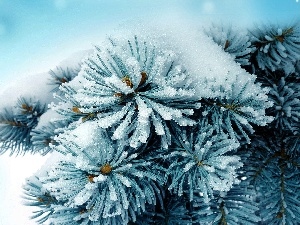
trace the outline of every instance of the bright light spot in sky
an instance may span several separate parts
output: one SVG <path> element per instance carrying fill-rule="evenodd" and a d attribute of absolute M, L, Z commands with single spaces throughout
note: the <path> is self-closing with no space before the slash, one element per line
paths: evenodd
<path fill-rule="evenodd" d="M 6 31 L 6 26 L 4 24 L 0 23 L 0 36 L 1 36 L 5 35 Z"/>
<path fill-rule="evenodd" d="M 54 0 L 54 4 L 57 9 L 61 10 L 67 7 L 67 1 L 65 0 Z"/>
<path fill-rule="evenodd" d="M 212 13 L 213 12 L 215 7 L 213 2 L 209 1 L 207 1 L 203 3 L 203 9 L 205 13 Z"/>

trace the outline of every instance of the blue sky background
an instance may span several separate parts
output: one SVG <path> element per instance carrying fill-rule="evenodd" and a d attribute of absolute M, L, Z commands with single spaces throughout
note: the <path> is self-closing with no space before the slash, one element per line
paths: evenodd
<path fill-rule="evenodd" d="M 209 21 L 224 22 L 228 21 L 233 24 L 249 26 L 253 26 L 254 22 L 268 22 L 283 23 L 298 18 L 300 14 L 300 4 L 295 0 L 109 0 L 0 0 L 0 84 L 12 79 L 16 76 L 49 70 L 62 60 L 77 51 L 91 47 L 101 37 L 111 29 L 124 22 L 137 19 L 148 20 L 171 20 L 175 17 L 185 19 L 189 19 L 200 27 L 201 23 Z"/>
<path fill-rule="evenodd" d="M 242 26 L 249 28 L 261 23 L 276 23 L 283 24 L 300 19 L 300 3 L 295 0 L 0 0 L 0 92 L 9 83 L 13 82 L 17 77 L 46 72 L 54 68 L 60 62 L 74 53 L 87 49 L 100 42 L 105 35 L 122 24 L 129 24 L 135 20 L 154 21 L 159 25 L 159 21 L 167 21 L 171 22 L 183 20 L 191 22 L 200 27 L 211 22 L 219 22 Z M 35 223 L 27 219 L 30 209 L 22 207 L 20 203 L 21 185 L 27 177 L 33 174 L 45 160 L 36 156 L 16 157 L 10 157 L 6 154 L 0 157 L 0 225 L 31 225 Z M 0 96 L 0 105 L 3 100 Z"/>

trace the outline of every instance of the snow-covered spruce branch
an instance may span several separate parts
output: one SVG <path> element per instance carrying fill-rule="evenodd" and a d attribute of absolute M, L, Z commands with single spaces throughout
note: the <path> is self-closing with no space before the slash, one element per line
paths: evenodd
<path fill-rule="evenodd" d="M 26 180 L 26 183 L 23 187 L 24 193 L 23 197 L 24 201 L 24 205 L 38 207 L 38 210 L 34 211 L 31 219 L 42 225 L 46 223 L 50 225 L 88 225 L 101 225 L 122 224 L 122 220 L 121 217 L 117 217 L 110 220 L 106 219 L 99 221 L 92 221 L 87 217 L 81 217 L 81 215 L 87 211 L 86 205 L 75 207 L 71 207 L 65 206 L 66 201 L 59 201 L 46 190 L 40 180 L 37 177 L 33 176 Z"/>
<path fill-rule="evenodd" d="M 180 60 L 174 51 L 162 49 L 158 47 L 149 40 L 143 40 L 134 35 L 134 38 L 120 41 L 111 39 L 107 46 L 101 47 L 96 47 L 95 52 L 87 58 L 83 64 L 79 75 L 72 81 L 62 86 L 61 90 L 65 96 L 60 98 L 61 102 L 56 105 L 52 105 L 52 108 L 67 117 L 73 116 L 80 116 L 83 122 L 90 119 L 97 120 L 97 124 L 103 128 L 116 127 L 115 131 L 112 136 L 113 139 L 121 139 L 130 136 L 130 146 L 136 148 L 147 141 L 150 131 L 150 127 L 153 126 L 157 135 L 161 137 L 162 144 L 166 149 L 170 142 L 170 138 L 169 129 L 166 122 L 172 120 L 182 126 L 190 126 L 196 123 L 188 117 L 194 114 L 193 109 L 201 107 L 195 98 L 195 91 L 189 87 L 191 80 L 187 70 L 180 64 Z"/>
<path fill-rule="evenodd" d="M 43 224 L 48 220 L 50 216 L 54 213 L 55 209 L 54 209 L 56 205 L 63 205 L 64 203 L 65 202 L 60 202 L 53 196 L 42 187 L 42 183 L 37 176 L 32 176 L 26 180 L 26 182 L 23 186 L 23 193 L 24 191 L 23 197 L 24 201 L 23 204 L 27 206 L 33 206 L 38 207 L 38 210 L 34 211 L 32 217 L 31 215 L 31 219 L 35 220 L 39 224 Z"/>
<path fill-rule="evenodd" d="M 145 210 L 145 204 L 151 204 L 156 205 L 157 199 L 160 198 L 160 190 L 157 183 L 163 184 L 163 179 L 162 172 L 165 170 L 159 165 L 153 164 L 152 161 L 140 159 L 138 151 L 128 146 L 127 141 L 112 141 L 106 132 L 94 125 L 94 121 L 88 121 L 69 133 L 61 134 L 57 137 L 61 144 L 53 148 L 59 148 L 59 152 L 65 152 L 66 156 L 51 169 L 45 177 L 40 178 L 45 189 L 59 201 L 65 202 L 64 206 L 71 207 L 85 207 L 86 210 L 72 219 L 79 221 L 86 217 L 91 221 L 108 221 L 103 224 L 109 224 L 115 220 L 120 220 L 122 224 L 128 223 L 129 220 L 134 220 L 136 216 Z M 81 138 L 76 135 L 76 132 L 88 132 L 89 129 L 94 135 L 90 138 L 89 143 L 83 143 Z"/>
<path fill-rule="evenodd" d="M 181 196 L 185 193 L 189 196 L 189 200 L 193 201 L 195 192 L 201 193 L 206 203 L 211 199 L 214 198 L 213 193 L 215 191 L 220 192 L 229 191 L 233 184 L 237 182 L 237 171 L 242 165 L 238 156 L 230 153 L 236 150 L 239 146 L 235 139 L 229 139 L 228 135 L 216 132 L 212 126 L 208 125 L 202 126 L 200 125 L 193 130 L 179 130 L 175 128 L 176 136 L 174 139 L 175 144 L 173 149 L 171 149 L 170 153 L 164 156 L 167 159 L 171 162 L 167 174 L 170 177 L 171 183 L 168 189 L 173 192 Z"/>
<path fill-rule="evenodd" d="M 83 62 L 79 73 L 75 72 L 67 81 L 65 71 L 59 70 L 53 74 L 53 84 L 61 86 L 56 94 L 56 101 L 49 106 L 63 117 L 52 118 L 50 123 L 43 123 L 30 129 L 31 145 L 45 153 L 53 149 L 64 155 L 50 168 L 43 168 L 47 172 L 42 176 L 38 174 L 38 181 L 30 179 L 25 187 L 25 197 L 29 201 L 28 205 L 34 205 L 39 208 L 33 215 L 40 223 L 48 222 L 53 225 L 169 224 L 254 224 L 260 221 L 257 211 L 259 205 L 261 211 L 259 215 L 263 224 L 290 223 L 299 223 L 299 212 L 293 209 L 299 207 L 299 131 L 299 123 L 294 112 L 290 126 L 291 130 L 283 130 L 281 126 L 274 126 L 275 122 L 283 118 L 280 114 L 267 115 L 277 104 L 276 99 L 286 99 L 293 108 L 299 92 L 296 80 L 292 82 L 294 86 L 282 79 L 276 87 L 257 83 L 256 77 L 246 72 L 226 54 L 222 57 L 222 52 L 214 43 L 204 36 L 221 56 L 217 63 L 222 67 L 223 59 L 228 65 L 213 71 L 215 64 L 205 63 L 213 60 L 204 53 L 200 63 L 206 70 L 199 70 L 198 61 L 181 48 L 154 41 L 150 37 L 134 36 L 130 38 L 109 38 L 106 44 L 97 48 Z M 239 51 L 243 64 L 248 60 L 248 38 L 234 35 L 231 30 L 221 29 L 224 50 L 234 49 L 230 53 L 238 60 Z M 284 42 L 297 35 L 296 30 L 282 30 L 282 37 L 278 34 L 276 40 L 284 46 Z M 259 50 L 257 48 L 249 62 L 253 68 L 260 64 L 256 62 Z M 257 199 L 250 187 L 246 188 L 248 181 L 253 181 L 257 188 Z M 282 62 L 286 60 L 295 61 L 285 58 L 275 69 L 285 70 L 291 64 Z M 272 67 L 260 67 L 259 72 L 263 75 Z M 246 181 L 241 181 L 240 172 L 246 177 Z M 294 38 L 295 48 L 297 53 L 298 41 Z M 255 130 L 258 126 L 264 126 L 263 131 Z M 252 154 L 242 152 L 243 149 L 251 150 Z M 272 45 L 270 40 L 270 46 L 281 48 L 280 44 Z M 262 142 L 258 136 L 267 136 Z M 272 124 L 272 115 L 277 117 Z M 246 46 L 242 45 L 246 40 Z"/>
<path fill-rule="evenodd" d="M 229 75 L 224 84 L 215 86 L 212 81 L 202 81 L 206 82 L 212 97 L 206 97 L 201 100 L 202 106 L 202 116 L 207 119 L 210 123 L 215 125 L 220 131 L 228 133 L 230 137 L 239 139 L 244 138 L 250 144 L 250 139 L 248 135 L 254 132 L 254 130 L 251 124 L 262 126 L 265 126 L 273 120 L 273 117 L 265 115 L 265 110 L 273 105 L 272 101 L 268 100 L 268 88 L 262 88 L 260 84 L 255 82 L 255 76 L 242 74 L 236 75 Z"/>
<path fill-rule="evenodd" d="M 239 63 L 243 66 L 250 64 L 249 62 L 250 56 L 250 54 L 254 49 L 251 45 L 250 39 L 248 34 L 244 31 L 238 30 L 240 29 L 235 29 L 231 26 L 219 25 L 212 24 L 209 28 L 205 30 L 205 32 L 208 36 L 212 38 L 214 42 L 223 48 L 225 52 L 227 52 L 234 57 L 234 60 L 238 63 Z"/>
<path fill-rule="evenodd" d="M 48 123 L 40 127 L 36 127 L 32 130 L 30 134 L 31 136 L 31 141 L 35 151 L 39 152 L 41 155 L 45 155 L 52 151 L 52 146 L 58 145 L 58 141 L 55 141 L 55 137 L 59 134 L 64 132 L 67 124 L 65 121 L 61 121 L 51 122 L 49 121 Z"/>

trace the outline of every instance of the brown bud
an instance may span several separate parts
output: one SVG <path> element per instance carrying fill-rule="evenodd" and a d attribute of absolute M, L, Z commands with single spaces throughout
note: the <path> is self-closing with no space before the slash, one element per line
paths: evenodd
<path fill-rule="evenodd" d="M 229 40 L 226 40 L 224 48 L 225 51 L 229 46 L 230 44 Z"/>
<path fill-rule="evenodd" d="M 122 93 L 115 93 L 114 96 L 117 97 L 122 97 Z"/>
<path fill-rule="evenodd" d="M 112 168 L 110 164 L 107 163 L 100 168 L 100 172 L 105 175 L 110 173 L 112 170 Z"/>
<path fill-rule="evenodd" d="M 62 78 L 58 80 L 62 83 L 66 83 L 68 80 L 66 78 Z"/>
<path fill-rule="evenodd" d="M 79 214 L 83 214 L 87 212 L 87 210 L 83 209 L 79 212 Z"/>
<path fill-rule="evenodd" d="M 31 106 L 26 105 L 28 104 L 22 104 L 22 108 L 28 112 L 31 112 L 33 109 L 33 107 Z"/>
<path fill-rule="evenodd" d="M 44 202 L 44 199 L 40 197 L 37 197 L 38 202 Z"/>
<path fill-rule="evenodd" d="M 87 177 L 89 182 L 92 183 L 94 183 L 94 179 L 93 181 L 94 177 L 97 177 L 94 175 L 90 175 L 92 174 L 88 175 L 88 177 Z"/>
<path fill-rule="evenodd" d="M 125 83 L 127 83 L 125 84 L 131 88 L 133 87 L 133 85 L 129 77 L 127 76 L 126 76 L 122 78 L 122 82 Z"/>
<path fill-rule="evenodd" d="M 197 166 L 199 166 L 199 167 L 204 165 L 203 161 L 198 161 Z"/>
<path fill-rule="evenodd" d="M 147 73 L 144 71 L 142 71 L 141 74 L 141 79 L 139 85 L 140 86 L 144 84 L 147 78 Z"/>
<path fill-rule="evenodd" d="M 81 114 L 82 113 L 78 107 L 77 106 L 73 106 L 72 109 L 73 112 L 76 113 Z"/>
<path fill-rule="evenodd" d="M 285 40 L 284 35 L 279 35 L 281 36 L 276 36 L 276 38 L 279 42 L 283 43 L 281 42 L 284 42 L 284 38 Z"/>

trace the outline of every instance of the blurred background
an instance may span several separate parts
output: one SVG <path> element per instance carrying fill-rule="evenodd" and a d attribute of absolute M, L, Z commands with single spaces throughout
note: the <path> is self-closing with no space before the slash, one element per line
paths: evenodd
<path fill-rule="evenodd" d="M 227 23 L 243 27 L 250 28 L 262 23 L 276 23 L 283 24 L 298 21 L 300 16 L 300 3 L 296 0 L 158 0 L 33 0 L 0 0 L 0 92 L 15 83 L 18 77 L 30 77 L 30 75 L 48 71 L 54 68 L 63 60 L 75 53 L 92 47 L 99 42 L 111 31 L 123 25 L 141 21 L 145 23 L 149 21 L 157 23 L 169 21 L 170 22 L 183 20 L 200 27 L 212 22 L 219 23 Z M 30 215 L 30 210 L 21 206 L 21 186 L 25 178 L 32 175 L 44 162 L 48 158 L 39 156 L 11 157 L 5 154 L 0 157 L 0 225 L 32 225 L 36 223 L 26 218 Z M 0 106 L 3 100 L 0 94 Z"/>

